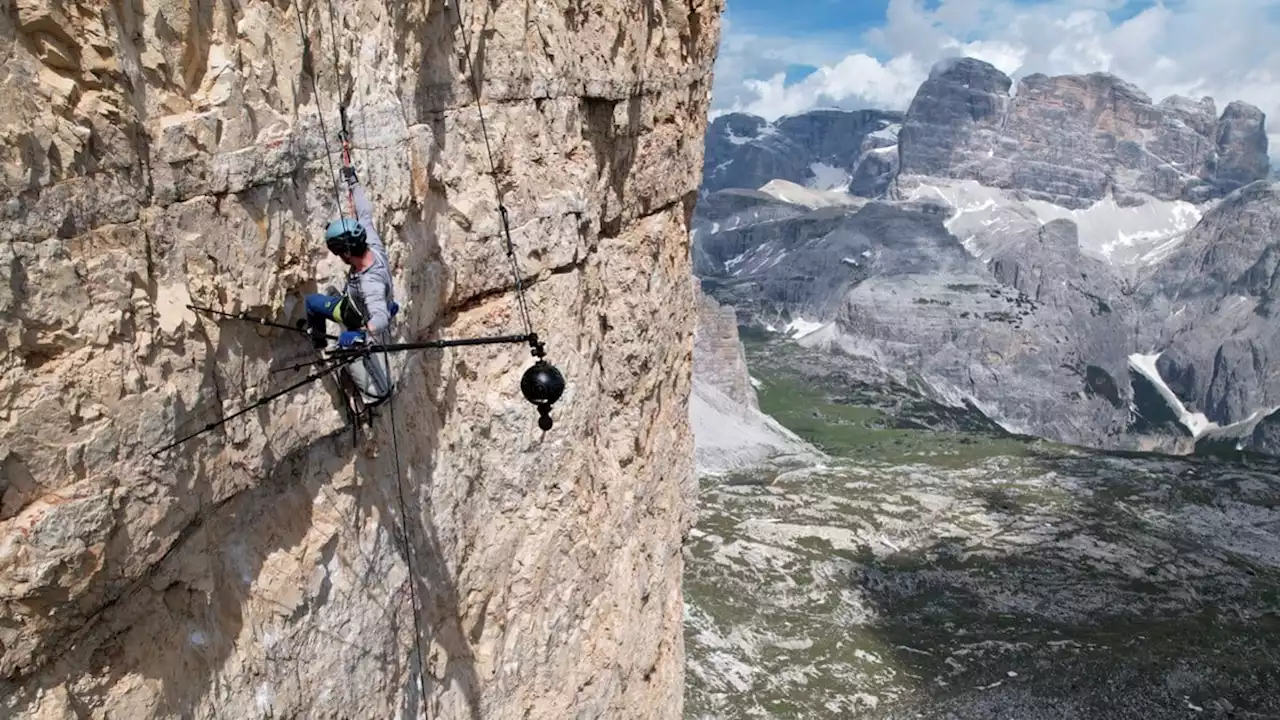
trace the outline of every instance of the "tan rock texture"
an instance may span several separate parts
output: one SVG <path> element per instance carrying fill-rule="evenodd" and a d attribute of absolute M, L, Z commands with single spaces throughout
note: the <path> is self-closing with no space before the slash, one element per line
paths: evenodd
<path fill-rule="evenodd" d="M 699 281 L 695 278 L 695 294 L 697 302 L 697 311 L 694 338 L 694 376 L 700 381 L 716 389 L 739 405 L 758 410 L 758 398 L 752 385 L 743 347 L 740 340 L 737 317 L 735 308 L 719 304 L 714 298 L 702 291 Z"/>
<path fill-rule="evenodd" d="M 575 0 L 424 3 L 0 0 L 0 321 L 0 716 L 26 718 L 679 718 L 682 712 L 681 547 L 696 490 L 688 416 L 695 308 L 687 228 L 698 183 L 722 0 Z M 322 246 L 323 225 L 335 215 L 337 99 L 347 97 L 355 163 L 376 207 L 375 224 L 388 245 L 402 307 L 396 338 L 408 340 L 521 332 L 477 104 L 459 58 L 466 54 L 483 86 L 483 112 L 533 324 L 569 384 L 545 435 L 517 385 L 531 358 L 526 345 L 481 346 L 394 356 L 398 395 L 355 445 L 332 381 L 316 382 L 157 457 L 151 451 L 305 373 L 271 370 L 315 358 L 301 335 L 189 312 L 187 302 L 290 321 L 301 316 L 303 295 L 342 281 L 343 269 Z"/>

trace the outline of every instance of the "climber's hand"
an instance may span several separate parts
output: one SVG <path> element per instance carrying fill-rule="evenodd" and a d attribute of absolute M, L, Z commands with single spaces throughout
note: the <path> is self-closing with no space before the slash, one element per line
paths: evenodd
<path fill-rule="evenodd" d="M 362 330 L 349 330 L 341 333 L 339 337 L 339 346 L 343 348 L 349 348 L 358 343 L 363 344 L 367 338 L 366 333 Z"/>
<path fill-rule="evenodd" d="M 354 186 L 357 182 L 357 177 L 356 172 L 353 166 L 347 165 L 342 168 L 341 173 L 345 182 L 346 182 L 348 186 Z"/>

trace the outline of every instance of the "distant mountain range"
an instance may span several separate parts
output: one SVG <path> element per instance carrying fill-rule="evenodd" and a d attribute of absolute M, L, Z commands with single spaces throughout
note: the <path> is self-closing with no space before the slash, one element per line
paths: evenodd
<path fill-rule="evenodd" d="M 693 221 L 695 270 L 708 294 L 739 309 L 740 322 L 791 334 L 805 344 L 876 360 L 890 374 L 927 383 L 939 394 L 979 408 L 1009 429 L 1087 445 L 1180 451 L 1220 447 L 1280 452 L 1280 321 L 1271 314 L 1280 295 L 1280 190 L 1273 184 L 1263 112 L 1234 101 L 1218 112 L 1214 99 L 1171 97 L 1155 103 L 1138 88 L 1112 75 L 1028 76 L 1017 83 L 987 63 L 967 58 L 937 64 L 906 112 L 822 110 L 768 122 L 750 115 L 726 114 L 712 122 L 707 136 L 703 188 Z"/>
<path fill-rule="evenodd" d="M 902 113 L 872 110 L 856 111 L 820 110 L 781 119 L 773 124 L 753 115 L 731 114 L 720 116 L 710 124 L 707 135 L 702 188 L 705 193 L 732 188 L 758 188 L 773 180 L 783 180 L 819 190 L 836 190 L 869 197 L 882 193 L 898 168 L 898 135 L 904 117 Z"/>
<path fill-rule="evenodd" d="M 1219 115 L 1213 98 L 1168 97 L 1158 103 L 1130 83 L 1106 73 L 1049 77 L 1037 73 L 1021 79 L 1014 93 L 1012 79 L 986 62 L 968 58 L 939 63 L 919 89 L 906 112 L 819 110 L 770 122 L 748 114 L 725 114 L 712 121 L 706 139 L 703 190 L 708 193 L 730 188 L 756 189 L 775 178 L 822 190 L 838 190 L 867 197 L 881 196 L 897 175 L 976 180 L 989 187 L 1021 191 L 1029 197 L 1080 209 L 1112 193 L 1122 203 L 1136 203 L 1143 194 L 1165 200 L 1204 202 L 1271 175 L 1264 114 L 1249 103 L 1230 102 Z"/>

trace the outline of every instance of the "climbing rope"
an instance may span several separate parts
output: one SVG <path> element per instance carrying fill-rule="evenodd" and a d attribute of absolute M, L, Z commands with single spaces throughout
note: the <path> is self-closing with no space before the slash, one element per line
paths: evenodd
<path fill-rule="evenodd" d="M 397 493 L 401 514 L 401 533 L 406 555 L 406 561 L 409 571 L 408 579 L 415 632 L 415 647 L 418 657 L 418 677 L 421 702 L 426 703 L 424 652 L 422 646 L 423 630 L 421 626 L 419 602 L 416 591 L 416 583 L 419 576 L 415 568 L 413 546 L 408 535 L 409 517 L 404 492 L 398 442 L 398 434 L 394 411 L 394 395 L 387 401 L 393 440 L 393 456 L 395 460 Z"/>
<path fill-rule="evenodd" d="M 324 121 L 316 77 L 317 73 L 315 59 L 312 53 L 307 29 L 300 4 L 295 0 L 293 3 L 298 22 L 303 51 L 303 63 L 304 69 L 309 67 L 309 75 L 317 110 L 317 117 L 325 150 L 326 161 L 328 165 L 337 209 L 340 219 L 345 221 L 346 217 L 343 210 L 336 171 L 333 164 L 332 153 L 328 140 L 327 130 Z M 337 49 L 335 37 L 335 72 L 337 68 L 336 53 Z M 335 82 L 340 83 L 340 78 L 335 78 Z"/>
<path fill-rule="evenodd" d="M 398 446 L 398 435 L 394 413 L 394 395 L 387 400 L 393 436 L 393 456 L 395 461 L 397 496 L 400 513 L 400 537 L 405 553 L 414 630 L 414 646 L 417 657 L 420 702 L 425 703 L 427 699 L 425 684 L 425 654 L 422 646 L 424 631 L 421 622 L 421 610 L 416 591 L 417 580 L 420 576 L 416 566 L 413 544 L 409 537 L 409 517 L 408 506 L 404 496 L 401 465 Z M 341 126 L 339 137 L 342 143 L 342 160 L 344 168 L 351 166 L 349 131 L 341 80 L 337 25 L 333 3 L 329 0 L 328 4 L 333 50 L 334 77 L 338 95 L 339 114 Z M 333 180 L 337 207 L 340 218 L 344 219 L 340 192 L 324 125 L 314 71 L 311 78 L 323 135 L 327 158 Z M 339 360 L 337 367 L 371 358 L 374 348 L 364 348 Z M 348 188 L 348 199 L 352 216 L 357 217 L 353 192 Z M 308 52 L 307 40 L 299 9 L 299 25 L 303 33 L 304 55 Z M 384 348 L 380 354 L 390 377 L 390 366 Z M 314 70 L 314 57 L 311 66 Z"/>
<path fill-rule="evenodd" d="M 343 167 L 351 167 L 350 132 L 347 112 L 347 103 L 352 94 L 352 87 L 354 80 L 344 89 L 342 83 L 342 76 L 339 68 L 340 60 L 338 25 L 334 8 L 333 0 L 327 0 L 333 48 L 332 56 L 336 91 L 338 98 L 338 104 L 340 127 L 338 137 L 342 144 L 342 153 Z M 348 188 L 347 198 L 352 216 L 356 216 L 355 202 L 352 190 Z"/>
<path fill-rule="evenodd" d="M 340 108 L 344 109 L 349 92 L 343 92 L 341 74 L 339 69 L 340 59 L 340 53 L 338 44 L 339 38 L 334 8 L 332 0 L 328 0 L 327 4 L 328 6 L 331 31 L 331 36 L 333 44 L 333 62 L 335 85 L 338 95 L 338 103 Z M 345 118 L 343 123 L 345 131 Z M 350 84 L 347 89 L 350 90 Z"/>
<path fill-rule="evenodd" d="M 296 0 L 294 6 L 298 21 L 301 42 L 303 47 L 304 69 L 310 67 L 310 78 L 317 109 L 317 114 L 333 189 L 337 213 L 345 225 L 346 215 L 343 210 L 337 175 L 333 163 L 333 153 L 328 142 L 328 134 L 324 121 L 317 81 L 317 69 L 301 7 Z M 334 81 L 337 94 L 340 123 L 339 137 L 342 141 L 343 165 L 344 169 L 350 166 L 350 156 L 349 133 L 344 94 L 341 81 L 339 41 L 333 3 L 329 0 L 328 6 L 333 46 Z M 358 215 L 352 190 L 348 187 L 347 197 L 350 214 L 354 220 Z M 354 399 L 349 399 L 348 411 L 353 423 L 353 435 L 356 431 L 356 413 Z M 329 363 L 329 358 L 315 363 L 304 363 L 292 366 L 291 369 L 297 369 L 306 365 Z M 323 46 L 322 33 L 317 33 Z"/>
<path fill-rule="evenodd" d="M 516 288 L 517 302 L 526 332 L 530 337 L 534 356 L 540 358 L 545 356 L 544 346 L 538 340 L 532 324 L 526 301 L 521 273 L 514 252 L 514 248 L 510 233 L 508 216 L 489 139 L 481 101 L 481 88 L 469 58 L 470 41 L 463 26 L 460 8 L 456 1 L 446 0 L 446 8 L 453 6 L 456 27 L 463 41 L 463 48 L 459 54 L 463 72 L 467 76 L 475 102 L 495 192 L 501 223 L 506 254 L 510 263 Z"/>
<path fill-rule="evenodd" d="M 539 426 L 544 432 L 551 428 L 550 408 L 564 390 L 564 381 L 558 370 L 544 360 L 546 349 L 534 331 L 525 295 L 524 285 L 511 238 L 508 216 L 483 114 L 480 87 L 469 63 L 460 13 L 455 12 L 458 29 L 464 40 L 462 59 L 473 89 L 499 211 L 505 248 L 516 286 L 518 307 L 525 327 L 524 335 L 515 335 L 379 345 L 346 351 L 340 349 L 323 362 L 328 366 L 277 392 L 269 394 L 239 411 L 224 417 L 155 451 L 154 456 L 221 425 L 302 386 L 331 374 L 343 367 L 380 353 L 390 376 L 387 352 L 499 343 L 528 342 L 537 361 L 521 378 L 521 389 L 526 398 L 537 406 L 540 415 Z M 395 392 L 387 400 L 392 433 L 398 504 L 401 518 L 400 539 L 404 547 L 415 636 L 414 643 L 418 666 L 418 683 L 421 702 L 426 703 L 424 635 L 416 584 L 419 577 L 414 546 L 409 535 L 409 512 L 404 490 L 403 473 L 398 445 L 398 425 L 394 414 Z M 301 8 L 296 0 L 294 4 L 303 48 L 304 67 L 308 67 L 338 214 L 345 221 L 337 177 L 323 117 L 314 58 Z M 330 23 L 333 37 L 335 82 L 338 89 L 343 168 L 351 166 L 350 135 L 340 74 L 336 17 L 331 0 L 329 0 Z M 233 314 L 188 304 L 189 309 L 214 315 L 292 331 L 302 331 L 302 327 L 292 327 L 241 313 Z M 348 191 L 352 217 L 356 216 L 353 193 Z M 288 369 L 299 369 L 319 362 L 297 363 Z M 353 433 L 360 420 L 353 411 Z"/>

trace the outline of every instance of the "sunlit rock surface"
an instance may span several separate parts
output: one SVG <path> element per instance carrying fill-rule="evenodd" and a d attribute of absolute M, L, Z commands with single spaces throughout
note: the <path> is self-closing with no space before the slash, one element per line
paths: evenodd
<path fill-rule="evenodd" d="M 695 305 L 688 277 L 688 219 L 698 184 L 721 2 L 381 3 L 213 3 L 16 0 L 0 11 L 0 242 L 0 357 L 0 717 L 13 718 L 115 717 L 559 718 L 679 717 L 683 669 L 679 542 L 693 515 L 693 445 L 688 419 Z M 151 451 L 305 374 L 272 371 L 316 358 L 301 335 L 192 314 L 188 302 L 293 322 L 307 293 L 341 281 L 344 270 L 322 245 L 323 226 L 334 216 L 339 100 L 348 104 L 355 164 L 375 206 L 373 221 L 388 247 L 401 310 L 396 340 L 522 333 L 485 139 L 493 152 L 533 325 L 569 384 L 545 435 L 518 389 L 530 352 L 522 345 L 467 347 L 395 357 L 398 395 L 355 446 L 332 382 L 315 383 L 156 458 Z M 465 67 L 482 83 L 485 135 Z"/>

